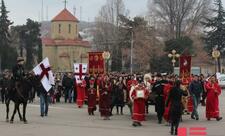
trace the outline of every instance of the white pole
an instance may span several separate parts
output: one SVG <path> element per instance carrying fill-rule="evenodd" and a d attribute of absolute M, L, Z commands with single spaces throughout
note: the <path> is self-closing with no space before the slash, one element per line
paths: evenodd
<path fill-rule="evenodd" d="M 130 73 L 133 74 L 133 42 L 134 44 L 133 35 L 134 35 L 132 29 L 131 32 L 131 56 L 130 60 L 131 58 L 130 63 L 131 66 L 130 67 Z"/>
<path fill-rule="evenodd" d="M 41 5 L 42 3 L 41 8 L 41 22 L 44 21 L 44 0 L 42 0 L 42 1 Z"/>

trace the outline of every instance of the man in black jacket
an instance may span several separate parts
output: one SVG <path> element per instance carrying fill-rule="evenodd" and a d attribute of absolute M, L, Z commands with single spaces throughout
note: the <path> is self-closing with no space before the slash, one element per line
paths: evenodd
<path fill-rule="evenodd" d="M 164 112 L 165 107 L 165 103 L 163 95 L 163 91 L 164 85 L 166 82 L 166 80 L 162 80 L 162 78 L 161 74 L 157 74 L 156 78 L 156 82 L 154 84 L 152 88 L 152 91 L 155 95 L 156 93 L 155 103 L 156 101 L 155 106 L 155 111 L 157 112 L 158 122 L 160 125 L 162 122 L 162 120 Z"/>
<path fill-rule="evenodd" d="M 15 87 L 18 91 L 19 89 L 21 85 L 20 85 L 22 80 L 24 79 L 25 75 L 25 71 L 23 66 L 24 64 L 24 59 L 22 57 L 18 57 L 17 60 L 17 64 L 13 67 L 12 71 L 13 75 L 13 80 L 15 84 Z"/>
<path fill-rule="evenodd" d="M 199 120 L 199 117 L 197 109 L 200 102 L 201 95 L 203 91 L 202 85 L 200 81 L 198 80 L 198 76 L 196 75 L 195 74 L 194 79 L 190 84 L 189 87 L 189 91 L 193 101 L 193 111 L 191 115 L 191 118 L 194 119 Z"/>
<path fill-rule="evenodd" d="M 4 104 L 7 92 L 8 92 L 8 89 L 10 85 L 10 74 L 8 70 L 5 70 L 3 73 L 3 77 L 0 81 L 1 95 L 1 99 L 3 104 Z"/>
<path fill-rule="evenodd" d="M 186 96 L 189 94 L 187 93 L 182 90 L 181 89 L 180 84 L 181 86 L 181 82 L 180 81 L 176 81 L 174 85 L 174 86 L 169 93 L 168 99 L 166 101 L 166 107 L 168 107 L 170 101 L 170 113 L 169 117 L 171 125 L 171 135 L 175 134 L 176 136 L 177 134 L 179 125 L 180 119 L 181 121 L 182 109 L 183 111 L 182 106 L 182 96 Z"/>
<path fill-rule="evenodd" d="M 22 57 L 18 57 L 17 60 L 17 64 L 13 67 L 12 71 L 13 73 L 13 77 L 14 81 L 21 81 L 25 76 L 25 71 L 23 66 L 24 62 L 24 59 Z"/>
<path fill-rule="evenodd" d="M 68 99 L 69 99 L 69 103 L 71 103 L 72 97 L 71 96 L 73 89 L 73 79 L 72 79 L 70 74 L 68 73 L 69 74 L 65 74 L 65 76 L 64 76 L 62 81 L 62 85 L 64 89 L 65 101 L 66 104 Z"/>

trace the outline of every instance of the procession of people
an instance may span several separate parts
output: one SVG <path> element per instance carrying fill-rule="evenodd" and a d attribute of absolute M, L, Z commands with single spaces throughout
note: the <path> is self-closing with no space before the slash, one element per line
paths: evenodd
<path fill-rule="evenodd" d="M 84 75 L 84 78 L 78 81 L 73 77 L 73 73 L 64 73 L 63 76 L 55 75 L 56 84 L 47 92 L 41 83 L 40 75 L 36 76 L 39 84 L 36 85 L 37 94 L 40 98 L 40 112 L 41 117 L 48 116 L 48 107 L 49 103 L 56 103 L 60 102 L 61 97 L 64 96 L 65 103 L 76 103 L 78 108 L 83 108 L 85 103 L 87 106 L 87 111 L 89 116 L 95 116 L 94 112 L 98 109 L 103 120 L 110 120 L 110 118 L 113 114 L 114 107 L 116 107 L 116 113 L 123 115 L 125 106 L 126 104 L 130 111 L 132 123 L 132 126 L 139 127 L 143 125 L 142 122 L 145 121 L 149 111 L 148 110 L 149 102 L 151 102 L 155 107 L 156 116 L 160 125 L 165 120 L 165 123 L 171 126 L 171 135 L 177 135 L 178 128 L 183 114 L 188 113 L 191 119 L 199 120 L 198 108 L 200 103 L 206 107 L 206 119 L 209 121 L 214 118 L 219 122 L 222 118 L 219 111 L 219 96 L 221 93 L 221 89 L 214 74 L 205 79 L 203 75 L 192 75 L 185 79 L 173 74 L 149 74 L 130 74 L 114 72 L 105 74 Z M 0 83 L 1 89 L 1 98 L 3 104 L 7 100 L 5 99 L 10 80 L 11 78 L 15 80 L 15 88 L 20 87 L 19 82 L 26 75 L 23 69 L 21 61 L 23 61 L 18 59 L 18 62 L 11 75 L 9 70 L 5 70 L 3 74 L 3 78 Z M 31 94 L 29 99 L 34 99 L 32 94 Z"/>

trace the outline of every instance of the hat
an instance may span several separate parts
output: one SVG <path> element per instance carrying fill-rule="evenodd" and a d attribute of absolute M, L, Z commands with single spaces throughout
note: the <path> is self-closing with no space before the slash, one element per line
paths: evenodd
<path fill-rule="evenodd" d="M 151 74 L 145 74 L 144 77 L 144 79 L 149 78 L 151 81 L 152 76 L 151 78 Z"/>
<path fill-rule="evenodd" d="M 24 58 L 22 57 L 18 57 L 17 59 L 17 63 L 18 62 L 24 61 Z"/>
<path fill-rule="evenodd" d="M 6 68 L 3 72 L 4 75 L 10 72 L 9 71 L 8 69 L 7 69 Z"/>
<path fill-rule="evenodd" d="M 143 82 L 143 78 L 142 77 L 138 77 L 137 79 L 139 83 L 142 83 Z"/>

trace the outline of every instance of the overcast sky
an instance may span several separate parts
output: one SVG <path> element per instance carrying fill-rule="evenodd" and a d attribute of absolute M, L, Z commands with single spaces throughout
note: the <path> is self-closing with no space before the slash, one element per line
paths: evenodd
<path fill-rule="evenodd" d="M 26 18 L 30 18 L 34 20 L 39 21 L 41 20 L 41 7 L 42 0 L 4 0 L 7 7 L 7 10 L 10 11 L 9 15 L 10 19 L 14 22 L 14 25 L 22 24 L 26 23 Z M 98 13 L 101 7 L 101 6 L 105 4 L 106 0 L 67 0 L 68 2 L 67 8 L 73 13 L 73 7 L 76 7 L 76 15 L 79 20 L 80 18 L 80 7 L 82 7 L 82 14 L 81 16 L 82 20 L 88 21 L 94 21 L 94 19 Z M 43 0 L 44 2 L 44 19 L 45 21 L 48 17 L 48 20 L 50 20 L 61 11 L 64 7 L 63 0 Z M 149 0 L 124 0 L 126 8 L 130 11 L 130 16 L 132 17 L 138 15 L 144 15 L 147 11 L 147 1 Z M 225 0 L 221 0 L 224 2 L 225 4 Z M 47 13 L 48 10 L 48 15 Z"/>
<path fill-rule="evenodd" d="M 7 7 L 7 10 L 10 11 L 9 16 L 12 21 L 14 21 L 14 25 L 26 23 L 26 19 L 29 18 L 39 21 L 41 18 L 41 7 L 42 0 L 4 0 Z M 80 7 L 82 7 L 82 20 L 88 21 L 94 21 L 94 19 L 98 13 L 101 7 L 101 6 L 105 4 L 106 0 L 67 0 L 68 2 L 67 7 L 73 14 L 74 10 L 73 10 L 75 6 L 76 8 L 76 15 L 79 20 L 80 18 Z M 48 20 L 50 20 L 64 8 L 64 4 L 63 1 L 65 0 L 43 0 L 44 2 L 44 20 L 46 20 L 47 18 L 47 12 L 48 10 Z M 134 16 L 142 14 L 145 14 L 147 10 L 147 1 L 149 0 L 124 0 L 126 7 L 130 12 L 130 16 Z"/>

